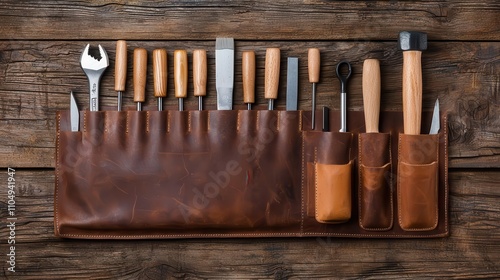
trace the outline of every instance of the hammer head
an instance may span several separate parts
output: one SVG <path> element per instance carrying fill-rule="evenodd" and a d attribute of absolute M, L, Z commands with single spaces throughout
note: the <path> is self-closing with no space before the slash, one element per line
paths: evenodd
<path fill-rule="evenodd" d="M 399 33 L 398 45 L 398 49 L 404 51 L 413 50 L 422 51 L 427 49 L 427 34 L 422 32 L 408 31 L 403 31 Z"/>

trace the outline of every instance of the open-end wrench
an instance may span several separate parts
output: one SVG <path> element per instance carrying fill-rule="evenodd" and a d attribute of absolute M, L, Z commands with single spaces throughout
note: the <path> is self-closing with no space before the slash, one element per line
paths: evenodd
<path fill-rule="evenodd" d="M 346 105 L 347 107 L 346 94 L 347 80 L 348 80 L 352 72 L 351 64 L 347 61 L 343 60 L 337 64 L 336 71 L 338 77 L 341 83 L 341 127 L 339 131 L 341 132 L 345 132 L 347 131 L 346 126 Z M 341 67 L 345 63 L 348 67 L 348 71 L 346 74 L 342 74 Z"/>
<path fill-rule="evenodd" d="M 89 52 L 90 44 L 87 44 L 81 56 L 80 63 L 83 70 L 87 76 L 89 81 L 90 93 L 90 111 L 99 111 L 99 83 L 102 75 L 106 69 L 109 65 L 109 60 L 106 51 L 99 44 L 100 58 L 99 60 L 90 55 Z"/>

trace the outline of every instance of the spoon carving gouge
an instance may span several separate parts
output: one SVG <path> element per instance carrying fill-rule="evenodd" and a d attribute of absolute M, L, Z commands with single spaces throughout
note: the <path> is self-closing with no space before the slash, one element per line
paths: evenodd
<path fill-rule="evenodd" d="M 406 134 L 416 135 L 420 134 L 421 120 L 422 96 L 422 79 L 421 56 L 422 51 L 427 49 L 427 33 L 408 31 L 404 31 L 399 33 L 398 48 L 403 51 L 403 66 L 402 89 L 404 132 Z"/>
<path fill-rule="evenodd" d="M 203 96 L 206 96 L 207 92 L 206 93 L 207 73 L 207 58 L 206 51 L 202 49 L 198 49 L 193 51 L 193 74 L 194 96 L 198 96 L 199 106 L 199 111 L 203 110 Z"/>
<path fill-rule="evenodd" d="M 251 111 L 252 105 L 255 101 L 255 51 L 244 51 L 242 54 L 242 71 L 243 87 L 244 101 L 247 105 L 247 109 Z"/>
<path fill-rule="evenodd" d="M 347 61 L 343 60 L 337 64 L 336 71 L 336 73 L 340 81 L 341 85 L 341 127 L 339 131 L 340 132 L 346 132 L 347 130 L 347 95 L 346 90 L 347 86 L 347 82 L 352 72 L 351 64 Z M 341 69 L 343 65 L 347 65 L 348 68 L 347 73 L 343 73 Z"/>
<path fill-rule="evenodd" d="M 154 87 L 154 95 L 157 99 L 158 112 L 163 110 L 163 98 L 167 96 L 167 53 L 166 49 L 155 49 L 153 52 L 153 65 Z"/>
<path fill-rule="evenodd" d="M 274 101 L 278 96 L 278 91 L 280 71 L 280 48 L 269 48 L 266 50 L 265 67 L 265 98 L 268 99 L 268 110 L 274 110 Z"/>
<path fill-rule="evenodd" d="M 146 49 L 142 48 L 135 48 L 134 51 L 133 79 L 134 87 L 134 102 L 137 102 L 137 111 L 142 111 L 142 104 L 145 100 L 145 92 L 147 69 L 147 53 Z"/>
<path fill-rule="evenodd" d="M 379 60 L 375 59 L 366 59 L 363 64 L 362 83 L 363 102 L 365 119 L 366 133 L 376 133 L 380 131 L 378 127 L 379 123 L 380 105 L 381 85 L 381 81 Z"/>
<path fill-rule="evenodd" d="M 117 91 L 117 102 L 118 100 L 117 110 L 121 112 L 122 104 L 122 95 L 125 90 L 126 83 L 127 67 L 127 46 L 126 41 L 122 40 L 118 40 L 116 46 L 115 72 L 115 91 Z"/>

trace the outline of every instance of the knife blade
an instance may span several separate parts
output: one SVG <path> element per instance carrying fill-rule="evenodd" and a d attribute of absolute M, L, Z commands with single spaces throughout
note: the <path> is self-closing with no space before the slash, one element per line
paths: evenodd
<path fill-rule="evenodd" d="M 440 128 L 440 120 L 439 103 L 439 99 L 436 99 L 432 119 L 431 126 L 429 134 L 436 134 L 439 132 Z"/>
<path fill-rule="evenodd" d="M 216 79 L 217 101 L 217 110 L 232 110 L 233 97 L 234 75 L 234 38 L 216 38 Z"/>
<path fill-rule="evenodd" d="M 72 132 L 76 132 L 79 131 L 79 112 L 75 97 L 74 96 L 73 92 L 71 90 L 70 95 L 70 118 L 71 130 Z"/>
<path fill-rule="evenodd" d="M 298 110 L 298 57 L 288 57 L 287 64 L 287 81 L 286 104 L 286 111 L 294 111 Z"/>

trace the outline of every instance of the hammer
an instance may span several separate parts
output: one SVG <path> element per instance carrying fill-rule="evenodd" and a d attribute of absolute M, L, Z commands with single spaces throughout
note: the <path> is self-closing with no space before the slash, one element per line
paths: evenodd
<path fill-rule="evenodd" d="M 399 33 L 398 49 L 403 51 L 403 76 L 402 80 L 403 102 L 403 110 L 404 132 L 405 134 L 420 135 L 421 119 L 422 97 L 422 80 L 421 57 L 421 52 L 427 49 L 427 33 L 408 31 L 403 31 Z"/>

